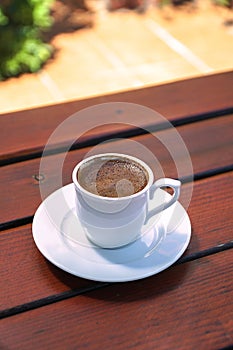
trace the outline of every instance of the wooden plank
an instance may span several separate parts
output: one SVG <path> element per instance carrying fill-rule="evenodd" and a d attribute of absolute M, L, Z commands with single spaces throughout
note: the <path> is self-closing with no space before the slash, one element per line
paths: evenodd
<path fill-rule="evenodd" d="M 71 289 L 78 289 L 77 290 L 95 285 L 95 283 L 78 278 L 62 271 L 46 261 L 37 249 L 32 238 L 31 225 L 27 225 L 18 228 L 4 231 L 0 233 L 0 243 L 1 259 L 0 270 L 1 278 L 0 282 L 1 298 L 1 309 L 5 309 L 36 300 L 36 299 L 47 298 Z M 189 246 L 185 254 L 186 257 L 201 251 L 207 250 L 213 247 L 219 246 L 232 241 L 232 225 L 233 227 L 232 204 L 233 190 L 232 185 L 233 171 L 232 173 L 224 174 L 207 179 L 195 182 L 192 200 L 190 205 L 188 211 L 192 224 L 192 238 Z M 183 185 L 184 189 L 190 185 Z"/>
<path fill-rule="evenodd" d="M 0 305 L 1 310 L 9 307 L 14 306 L 66 291 L 77 287 L 81 289 L 95 284 L 93 282 L 75 277 L 59 269 L 50 263 L 45 259 L 43 257 L 37 249 L 32 238 L 32 234 L 31 225 L 26 225 L 12 230 L 10 231 L 2 232 L 0 236 L 0 244 L 3 250 L 1 252 L 1 279 L 0 283 L 1 297 Z"/>
<path fill-rule="evenodd" d="M 1 121 L 0 138 L 2 142 L 0 153 L 0 160 L 33 154 L 38 152 L 42 152 L 43 148 L 52 132 L 65 120 L 70 116 L 78 111 L 91 106 L 103 103 L 112 102 L 128 102 L 142 105 L 160 113 L 166 118 L 171 121 L 223 109 L 227 109 L 232 106 L 232 96 L 233 72 L 225 73 L 181 81 L 173 83 L 126 92 L 73 102 L 65 103 L 12 113 L 1 115 Z M 114 130 L 116 132 L 126 128 L 126 125 L 112 125 L 116 120 L 116 116 L 109 121 L 110 125 L 102 126 L 97 130 L 91 130 L 80 138 L 79 142 L 86 140 L 91 140 L 97 135 L 110 133 Z M 67 133 L 62 139 L 56 140 L 56 143 L 62 144 L 70 138 Z M 139 124 L 151 123 L 151 117 L 148 121 L 143 118 L 137 117 Z"/>
<path fill-rule="evenodd" d="M 188 263 L 173 267 L 157 275 L 147 279 L 131 283 L 115 284 L 109 287 L 24 313 L 2 320 L 0 327 L 2 348 L 13 349 L 18 349 L 18 346 L 25 349 L 84 349 L 99 350 L 100 346 L 104 348 L 119 349 L 144 349 L 153 350 L 157 348 L 162 350 L 173 349 L 185 350 L 202 349 L 219 349 L 233 344 L 233 294 L 232 285 L 233 265 L 233 255 L 231 250 L 223 252 Z"/>
<path fill-rule="evenodd" d="M 58 177 L 60 170 L 59 166 L 61 159 L 65 160 L 63 167 L 63 185 L 67 184 L 71 182 L 71 175 L 73 167 L 93 148 L 85 148 L 64 154 L 49 156 L 46 169 L 43 175 L 45 179 L 40 183 L 33 177 L 39 173 L 40 159 L 36 159 L 6 166 L 0 169 L 0 175 L 2 180 L 0 186 L 2 198 L 5 198 L 5 203 L 1 201 L 0 219 L 0 223 L 5 223 L 17 219 L 33 215 L 41 200 L 39 184 L 47 195 L 51 193 L 56 189 L 59 188 Z M 220 167 L 224 167 L 232 164 L 233 154 L 233 146 L 232 131 L 233 127 L 232 116 L 227 116 L 183 126 L 178 128 L 177 130 L 187 146 L 193 165 L 193 169 L 194 173 L 202 172 Z M 157 170 L 154 165 L 154 158 L 150 156 L 155 155 L 163 170 L 166 177 L 180 177 L 189 175 L 192 170 L 187 165 L 187 157 L 184 159 L 183 146 L 180 150 L 175 138 L 173 129 L 132 138 L 131 141 L 122 139 L 118 141 L 103 144 L 97 147 L 98 152 L 103 152 L 116 151 L 131 154 L 139 156 L 150 164 L 155 173 L 155 177 L 160 177 Z M 175 161 L 171 158 L 170 151 L 175 151 L 176 155 Z M 158 140 L 163 138 L 165 145 L 169 145 L 169 150 Z M 177 164 L 181 171 L 177 173 Z"/>

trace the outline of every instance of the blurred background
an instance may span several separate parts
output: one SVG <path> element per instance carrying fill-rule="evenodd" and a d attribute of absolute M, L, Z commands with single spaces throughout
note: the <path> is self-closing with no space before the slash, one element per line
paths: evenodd
<path fill-rule="evenodd" d="M 18 110 L 27 109 L 56 103 L 145 87 L 203 75 L 232 70 L 233 66 L 233 1 L 227 0 L 96 0 L 0 0 L 0 114 Z"/>

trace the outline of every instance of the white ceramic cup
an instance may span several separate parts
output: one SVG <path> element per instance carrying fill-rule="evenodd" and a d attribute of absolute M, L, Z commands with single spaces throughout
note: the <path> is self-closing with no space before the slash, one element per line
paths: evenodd
<path fill-rule="evenodd" d="M 168 178 L 162 178 L 154 182 L 154 176 L 150 167 L 143 161 L 135 157 L 123 154 L 115 153 L 106 153 L 89 157 L 83 160 L 75 166 L 72 175 L 72 179 L 75 187 L 76 195 L 76 209 L 78 217 L 85 230 L 88 237 L 92 242 L 103 248 L 115 248 L 123 246 L 132 242 L 140 236 L 140 231 L 143 225 L 153 216 L 168 208 L 178 200 L 180 192 L 181 181 Z M 101 161 L 103 163 L 109 160 L 115 159 L 121 159 L 138 164 L 144 171 L 147 181 L 145 187 L 138 192 L 133 194 L 121 197 L 108 197 L 102 196 L 97 193 L 90 192 L 80 185 L 78 178 L 78 173 L 80 169 L 90 163 Z M 154 199 L 156 190 L 164 187 L 168 187 L 172 188 L 173 192 L 172 196 L 164 196 L 164 202 L 157 205 L 151 210 L 148 210 L 148 205 L 150 200 Z M 96 171 L 98 174 L 98 165 Z"/>

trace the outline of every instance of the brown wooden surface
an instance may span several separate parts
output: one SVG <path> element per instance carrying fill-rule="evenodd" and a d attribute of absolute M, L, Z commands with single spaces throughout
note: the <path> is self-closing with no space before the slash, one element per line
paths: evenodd
<path fill-rule="evenodd" d="M 71 289 L 79 289 L 85 287 L 94 285 L 93 282 L 74 277 L 55 267 L 44 259 L 36 247 L 33 241 L 31 229 L 31 225 L 27 225 L 19 228 L 3 231 L 0 236 L 1 252 L 4 263 L 1 267 L 1 282 L 0 282 L 2 298 L 1 299 L 1 309 L 10 308 L 39 299 L 58 294 Z M 184 256 L 186 256 L 218 246 L 232 241 L 232 235 L 233 219 L 231 202 L 233 195 L 233 189 L 231 185 L 233 180 L 233 172 L 224 174 L 207 179 L 196 181 L 190 206 L 188 211 L 192 222 L 192 237 L 191 242 Z M 15 291 L 20 284 L 20 293 L 15 294 Z M 183 185 L 183 192 L 189 186 L 189 184 Z"/>
<path fill-rule="evenodd" d="M 1 300 L 0 315 L 3 319 L 0 324 L 0 350 L 81 349 L 93 350 L 107 347 L 113 350 L 134 349 L 191 350 L 196 349 L 219 350 L 225 347 L 233 348 L 233 240 L 232 236 L 233 218 L 233 186 L 233 116 L 230 112 L 232 105 L 232 94 L 233 72 L 201 78 L 81 101 L 13 113 L 1 116 L 2 126 L 0 130 L 2 145 L 0 155 L 2 161 L 0 190 L 1 194 L 0 227 L 1 274 L 0 285 Z M 48 156 L 42 182 L 38 181 L 41 151 L 52 131 L 71 114 L 87 106 L 110 101 L 123 101 L 137 103 L 155 109 L 173 122 L 186 145 L 193 165 L 194 181 L 193 195 L 188 210 L 192 225 L 192 238 L 187 250 L 178 262 L 165 271 L 149 278 L 129 283 L 99 283 L 72 276 L 49 263 L 38 251 L 32 239 L 31 224 L 35 210 L 42 200 L 39 190 L 40 186 L 48 195 L 58 187 L 59 160 L 65 159 L 62 175 L 62 185 L 71 183 L 71 172 L 75 164 L 92 150 L 96 136 L 102 142 L 107 134 L 114 132 L 110 138 L 117 137 L 119 130 L 127 130 L 126 125 L 111 124 L 91 131 L 81 137 L 86 143 L 78 143 L 76 149 L 65 154 L 57 147 L 70 139 L 66 134 L 54 144 L 57 154 Z M 166 176 L 182 178 L 183 182 L 180 203 L 186 203 L 192 184 L 188 178 L 192 169 L 187 166 L 187 158 L 179 151 L 177 141 L 172 129 L 160 130 L 153 129 L 153 134 L 124 134 L 125 138 L 102 144 L 95 149 L 96 153 L 114 151 L 122 152 L 140 156 L 151 165 L 157 178 L 158 172 L 153 166 L 154 154 L 158 159 Z M 175 149 L 176 157 L 175 162 L 169 153 Z M 159 139 L 170 145 L 168 151 Z M 145 124 L 150 125 L 150 121 L 144 119 Z"/>
<path fill-rule="evenodd" d="M 71 349 L 88 349 L 97 350 L 101 348 L 124 349 L 187 349 L 218 349 L 233 343 L 233 312 L 232 281 L 229 277 L 233 275 L 233 255 L 231 251 L 226 251 L 188 263 L 173 267 L 151 278 L 135 282 L 115 285 L 95 291 L 3 320 L 0 325 L 2 349 L 19 349 L 18 345 L 25 349 L 57 349 Z"/>
<path fill-rule="evenodd" d="M 233 72 L 229 72 L 220 74 L 167 84 L 159 86 L 141 89 L 112 95 L 77 101 L 39 108 L 26 111 L 20 111 L 13 114 L 6 114 L 1 116 L 1 122 L 0 137 L 2 145 L 0 151 L 0 160 L 5 160 L 11 157 L 23 156 L 37 152 L 41 152 L 49 137 L 59 124 L 78 111 L 91 106 L 103 103 L 112 102 L 128 102 L 142 105 L 150 108 L 160 113 L 166 118 L 171 121 L 178 119 L 183 119 L 205 113 L 209 113 L 214 111 L 233 107 L 232 98 Z M 78 141 L 85 140 L 91 140 L 94 136 L 114 131 L 121 130 L 122 126 L 109 125 L 98 130 L 89 131 L 89 135 L 85 135 Z M 57 143 L 62 143 L 66 140 L 67 136 L 61 141 Z M 116 121 L 111 118 L 109 122 L 112 123 Z M 142 117 L 141 123 L 144 125 L 145 122 Z"/>
<path fill-rule="evenodd" d="M 33 215 L 41 200 L 39 185 L 46 189 L 46 193 L 50 194 L 59 187 L 57 183 L 59 159 L 65 158 L 63 182 L 63 185 L 70 183 L 72 170 L 76 164 L 80 161 L 91 148 L 89 147 L 79 150 L 70 152 L 67 156 L 63 154 L 53 156 L 49 156 L 44 180 L 41 184 L 32 176 L 39 175 L 40 159 L 36 159 L 17 163 L 0 168 L 1 181 L 0 186 L 2 197 L 6 199 L 7 205 L 2 201 L 0 213 L 0 223 L 6 222 L 20 218 L 27 217 Z M 177 129 L 185 143 L 191 157 L 194 173 L 204 172 L 210 169 L 225 167 L 232 164 L 233 156 L 233 115 L 225 117 L 221 117 L 178 127 Z M 139 144 L 144 146 L 154 154 L 160 162 L 164 172 L 167 177 L 178 177 L 176 166 L 165 146 L 157 139 L 163 137 L 173 148 L 173 131 L 166 130 L 149 135 L 137 136 L 139 137 L 130 138 Z M 112 143 L 106 143 L 98 148 L 99 152 L 107 152 L 112 151 L 125 152 L 126 148 L 128 154 L 135 154 L 135 144 L 123 139 Z M 190 175 L 187 171 L 185 163 L 186 159 L 182 160 L 182 153 L 179 157 L 179 150 L 177 150 L 179 165 L 182 169 L 180 176 L 185 176 Z M 156 174 L 153 163 L 146 152 L 138 155 L 149 163 Z M 10 186 L 5 186 L 6 181 Z"/>

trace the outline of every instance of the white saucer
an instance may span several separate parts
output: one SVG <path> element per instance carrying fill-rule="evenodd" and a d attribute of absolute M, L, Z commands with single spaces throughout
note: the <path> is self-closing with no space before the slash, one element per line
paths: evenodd
<path fill-rule="evenodd" d="M 143 229 L 142 236 L 132 243 L 126 246 L 115 249 L 105 249 L 98 247 L 89 241 L 75 213 L 75 191 L 72 183 L 52 193 L 40 206 L 35 213 L 32 228 L 34 241 L 42 254 L 52 263 L 62 269 L 74 275 L 87 279 L 106 282 L 119 282 L 130 281 L 144 278 L 158 273 L 172 265 L 185 251 L 189 243 L 191 236 L 191 224 L 188 215 L 183 207 L 178 202 L 163 212 L 155 223 L 150 220 Z M 154 200 L 152 200 L 149 205 L 152 209 L 155 204 Z"/>

